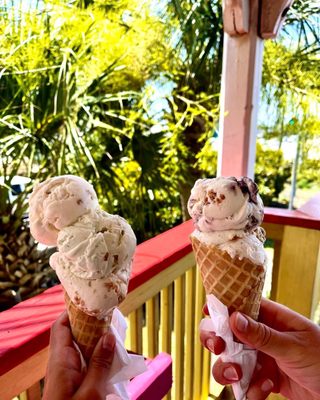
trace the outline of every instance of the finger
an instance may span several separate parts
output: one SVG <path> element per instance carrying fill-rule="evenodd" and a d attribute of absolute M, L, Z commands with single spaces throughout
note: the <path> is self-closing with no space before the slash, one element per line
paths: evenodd
<path fill-rule="evenodd" d="M 54 366 L 51 368 L 56 368 L 55 365 L 62 367 L 68 368 L 81 372 L 81 361 L 79 353 L 75 348 L 74 345 L 67 312 L 65 310 L 58 318 L 53 325 L 51 329 L 50 340 L 50 361 L 49 366 Z"/>
<path fill-rule="evenodd" d="M 50 348 L 45 381 L 44 395 L 42 399 L 64 399 L 71 398 L 80 385 L 83 379 L 83 375 L 81 371 L 81 362 L 79 353 L 74 347 L 67 312 L 65 312 L 60 315 L 51 328 L 50 341 Z"/>
<path fill-rule="evenodd" d="M 68 316 L 67 312 L 65 311 L 64 311 L 53 324 L 51 329 L 50 340 L 50 347 L 54 348 L 54 349 L 58 348 L 62 348 L 66 346 L 72 346 L 73 348 L 73 343 Z"/>
<path fill-rule="evenodd" d="M 219 358 L 214 365 L 212 371 L 215 380 L 219 383 L 223 385 L 226 385 L 234 383 L 238 381 L 242 378 L 242 372 L 241 368 L 238 364 L 232 363 L 225 363 Z"/>
<path fill-rule="evenodd" d="M 274 382 L 270 379 L 261 379 L 250 385 L 250 386 L 247 393 L 247 400 L 264 400 L 269 396 L 272 391 L 273 393 L 274 386 Z"/>
<path fill-rule="evenodd" d="M 200 330 L 200 340 L 203 346 L 206 348 L 211 352 L 217 355 L 221 354 L 224 350 L 225 348 L 225 344 L 224 340 L 220 337 L 216 336 L 214 332 L 204 330 Z"/>
<path fill-rule="evenodd" d="M 109 331 L 101 337 L 96 347 L 90 360 L 87 374 L 84 380 L 80 390 L 82 395 L 86 398 L 105 399 L 106 395 L 106 382 L 109 371 L 113 360 L 115 347 L 115 338 L 113 334 Z"/>
<path fill-rule="evenodd" d="M 273 392 L 279 391 L 280 383 L 279 368 L 274 358 L 267 355 L 262 352 L 258 352 L 257 363 L 252 377 L 251 382 L 261 381 L 262 382 L 269 379 L 273 382 L 274 387 Z"/>
<path fill-rule="evenodd" d="M 263 324 L 253 320 L 253 319 L 239 312 L 234 312 L 230 318 L 230 326 L 233 332 L 240 341 L 277 359 L 281 358 L 286 359 L 288 355 L 288 347 L 293 346 L 296 344 L 294 336 L 288 334 L 284 332 L 279 332 Z"/>

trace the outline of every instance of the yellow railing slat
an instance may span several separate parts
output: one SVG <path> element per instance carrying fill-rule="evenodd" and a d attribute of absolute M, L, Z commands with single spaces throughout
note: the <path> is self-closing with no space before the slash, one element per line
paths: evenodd
<path fill-rule="evenodd" d="M 183 276 L 180 276 L 175 280 L 174 285 L 174 348 L 175 354 L 173 360 L 174 360 L 173 371 L 174 375 L 173 380 L 174 385 L 173 386 L 174 396 L 175 400 L 183 400 L 183 378 L 184 374 L 182 370 L 184 363 L 184 333 L 183 302 Z"/>
<path fill-rule="evenodd" d="M 156 338 L 155 340 L 156 332 L 155 307 L 155 301 L 153 296 L 151 299 L 146 302 L 146 316 L 147 338 L 147 356 L 152 358 L 157 354 L 156 349 Z"/>
<path fill-rule="evenodd" d="M 192 388 L 193 378 L 192 374 L 193 368 L 193 357 L 194 355 L 192 351 L 193 347 L 194 335 L 194 280 L 195 278 L 194 267 L 186 272 L 185 301 L 185 369 L 185 373 L 184 375 L 185 381 L 184 400 L 192 400 Z"/>
<path fill-rule="evenodd" d="M 193 395 L 193 399 L 200 399 L 201 395 L 202 371 L 202 355 L 203 351 L 199 336 L 199 331 L 198 327 L 200 322 L 203 317 L 202 309 L 205 301 L 204 296 L 204 291 L 202 282 L 200 274 L 198 268 L 196 270 L 195 288 L 196 292 L 195 301 L 195 320 L 194 324 L 196 325 L 194 336 L 194 376 L 193 378 L 194 382 Z"/>
<path fill-rule="evenodd" d="M 172 285 L 171 285 L 161 290 L 161 320 L 160 324 L 161 328 L 161 351 L 166 352 L 171 352 L 171 347 L 172 325 Z"/>
<path fill-rule="evenodd" d="M 129 349 L 133 351 L 134 352 L 141 354 L 142 352 L 142 317 L 143 319 L 142 312 L 142 307 L 139 307 L 138 309 L 129 314 L 128 318 L 129 320 L 129 328 L 128 332 L 129 340 Z"/>
<path fill-rule="evenodd" d="M 207 349 L 203 349 L 202 370 L 201 391 L 201 400 L 208 400 L 209 392 L 209 386 L 211 370 L 210 367 L 210 353 Z"/>

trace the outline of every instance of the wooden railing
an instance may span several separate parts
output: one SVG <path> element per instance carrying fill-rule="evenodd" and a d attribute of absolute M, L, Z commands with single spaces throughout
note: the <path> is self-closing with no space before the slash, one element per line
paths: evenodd
<path fill-rule="evenodd" d="M 209 393 L 218 396 L 222 388 L 211 380 L 210 353 L 200 345 L 198 329 L 205 297 L 201 281 L 197 271 L 189 240 L 189 235 L 193 228 L 189 221 L 139 245 L 136 251 L 128 296 L 119 308 L 128 317 L 127 348 L 151 358 L 163 351 L 172 354 L 173 362 L 173 387 L 167 399 L 188 400 L 207 399 Z M 57 286 L 0 314 L 0 400 L 9 400 L 22 393 L 21 398 L 31 400 L 41 399 L 40 380 L 44 377 L 47 359 L 50 328 L 53 322 L 64 308 L 63 296 L 61 287 Z M 320 273 L 319 256 L 320 234 L 320 211 L 315 201 L 316 207 L 306 207 L 301 211 L 291 211 L 266 208 L 264 227 L 267 232 L 267 237 L 274 242 L 274 258 L 272 276 L 271 297 L 313 319 L 319 301 Z"/>

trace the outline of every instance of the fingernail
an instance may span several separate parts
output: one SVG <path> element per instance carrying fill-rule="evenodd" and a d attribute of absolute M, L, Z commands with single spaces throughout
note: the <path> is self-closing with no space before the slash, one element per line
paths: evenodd
<path fill-rule="evenodd" d="M 270 392 L 274 386 L 273 382 L 269 379 L 265 380 L 261 386 L 261 390 L 265 392 Z"/>
<path fill-rule="evenodd" d="M 248 325 L 248 321 L 241 313 L 237 313 L 236 318 L 236 326 L 238 330 L 238 331 L 242 332 L 246 332 L 247 330 Z"/>
<path fill-rule="evenodd" d="M 262 365 L 261 364 L 257 362 L 256 367 L 256 369 L 258 372 L 262 370 Z"/>
<path fill-rule="evenodd" d="M 231 366 L 229 366 L 223 371 L 223 375 L 225 379 L 232 381 L 238 381 L 239 379 L 238 373 L 237 372 L 235 368 Z"/>
<path fill-rule="evenodd" d="M 111 352 L 113 349 L 115 345 L 115 339 L 112 333 L 109 332 L 105 334 L 104 333 L 102 345 L 104 349 L 105 349 Z"/>
<path fill-rule="evenodd" d="M 209 351 L 214 353 L 215 352 L 214 347 L 214 342 L 212 338 L 208 338 L 210 339 L 207 339 L 205 343 L 206 347 Z"/>

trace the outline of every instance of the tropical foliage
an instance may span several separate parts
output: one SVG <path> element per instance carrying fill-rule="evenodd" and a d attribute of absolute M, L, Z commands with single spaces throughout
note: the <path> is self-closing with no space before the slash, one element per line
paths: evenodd
<path fill-rule="evenodd" d="M 0 117 L 1 176 L 5 178 L 0 188 L 0 213 L 2 232 L 0 245 L 1 265 L 1 290 L 3 295 L 17 298 L 32 295 L 47 284 L 47 254 L 39 252 L 29 233 L 27 221 L 24 217 L 27 208 L 26 195 L 31 191 L 31 185 L 13 201 L 10 195 L 10 181 L 18 174 L 30 177 L 35 182 L 53 175 L 69 173 L 79 174 L 93 182 L 106 209 L 111 212 L 119 212 L 131 221 L 141 241 L 145 233 L 159 230 L 154 221 L 157 217 L 164 225 L 174 223 L 175 215 L 167 212 L 167 218 L 159 215 L 168 179 L 152 180 L 162 156 L 157 154 L 157 136 L 151 136 L 149 132 L 153 122 L 145 107 L 147 97 L 141 90 L 147 80 L 164 66 L 166 52 L 160 39 L 163 35 L 164 25 L 149 12 L 150 4 L 139 5 L 139 2 L 115 1 L 102 6 L 102 2 L 77 2 L 50 1 L 25 8 L 25 1 L 13 5 L 10 1 L 2 8 L 0 31 L 1 58 Z M 156 156 L 141 157 L 141 142 L 153 148 Z M 156 202 L 147 202 L 145 198 L 150 189 L 155 191 Z M 37 272 L 37 280 L 33 283 L 29 280 Z"/>
<path fill-rule="evenodd" d="M 316 150 L 316 143 L 319 143 L 320 135 L 319 105 L 320 97 L 320 77 L 319 62 L 320 40 L 319 31 L 320 21 L 317 3 L 312 1 L 295 1 L 279 40 L 266 42 L 265 50 L 263 76 L 263 97 L 265 101 L 267 118 L 263 121 L 262 128 L 263 135 L 266 140 L 275 139 L 278 143 L 278 149 L 282 149 L 287 141 L 297 143 L 296 166 L 298 177 L 298 185 L 304 186 L 314 184 L 320 185 L 320 176 L 316 172 L 320 167 L 320 152 Z"/>
<path fill-rule="evenodd" d="M 179 160 L 178 164 L 171 161 L 168 165 L 170 175 L 176 178 L 180 195 L 183 219 L 189 218 L 187 210 L 187 201 L 194 181 L 204 175 L 214 176 L 216 172 L 215 152 L 212 143 L 217 125 L 218 106 L 222 60 L 223 39 L 222 18 L 222 9 L 220 1 L 206 1 L 174 0 L 169 2 L 166 12 L 168 24 L 172 36 L 175 40 L 174 51 L 169 78 L 175 83 L 169 103 L 170 113 L 166 114 L 171 134 L 170 149 L 167 155 L 171 160 Z M 204 160 L 209 158 L 213 162 L 205 164 Z"/>

